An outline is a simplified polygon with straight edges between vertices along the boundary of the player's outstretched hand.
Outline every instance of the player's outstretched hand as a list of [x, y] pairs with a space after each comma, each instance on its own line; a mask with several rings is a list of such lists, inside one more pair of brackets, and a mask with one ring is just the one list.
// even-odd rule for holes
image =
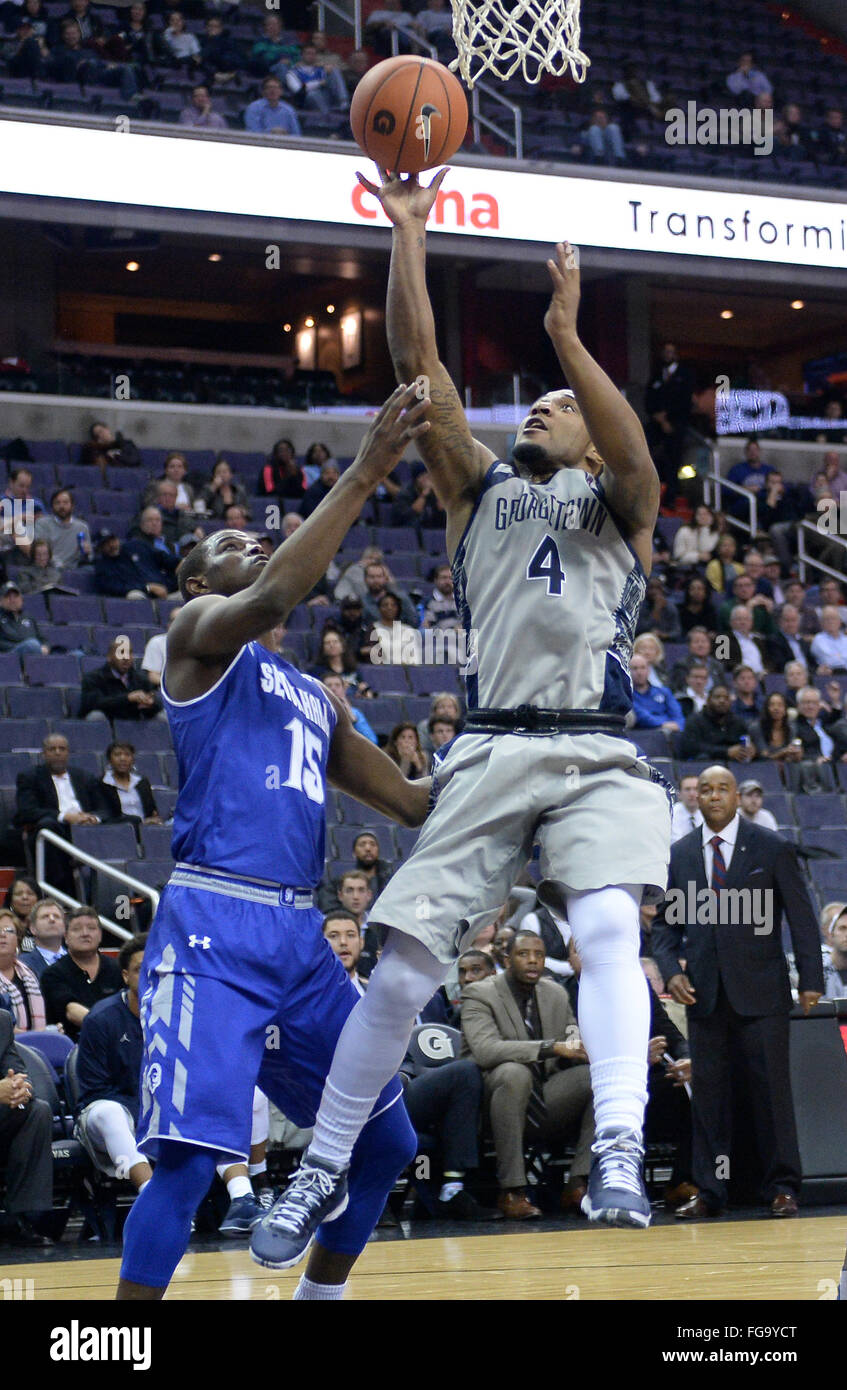
[[381, 182], [378, 187], [358, 172], [356, 176], [360, 184], [380, 201], [386, 214], [394, 225], [401, 226], [417, 221], [425, 223], [434, 204], [436, 196], [450, 168], [444, 167], [428, 185], [422, 186], [416, 174], [409, 175], [405, 178], [382, 169], [378, 170]]
[[578, 252], [568, 241], [556, 244], [556, 258], [546, 260], [553, 286], [552, 299], [544, 319], [545, 330], [554, 342], [560, 337], [576, 337], [578, 308], [580, 299], [580, 277]]
[[351, 468], [367, 482], [370, 488], [375, 488], [393, 469], [401, 458], [408, 444], [431, 428], [428, 421], [423, 418], [431, 402], [424, 392], [425, 378], [408, 386], [404, 384], [398, 386], [371, 422]]

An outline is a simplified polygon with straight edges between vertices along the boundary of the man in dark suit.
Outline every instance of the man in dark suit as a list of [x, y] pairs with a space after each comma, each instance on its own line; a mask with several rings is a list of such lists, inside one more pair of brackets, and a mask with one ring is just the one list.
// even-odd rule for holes
[[785, 603], [779, 613], [777, 632], [766, 641], [766, 659], [769, 671], [781, 674], [789, 661], [801, 661], [811, 670], [810, 657], [811, 638], [800, 634], [800, 613], [793, 604]]
[[[87, 773], [69, 766], [70, 750], [68, 740], [61, 734], [51, 734], [42, 744], [43, 763], [17, 775], [15, 824], [22, 829], [27, 826], [32, 837], [43, 827], [70, 840], [70, 826], [98, 823], [96, 783]], [[67, 855], [48, 842], [45, 848], [45, 869], [48, 881], [58, 889], [72, 895], [74, 890], [72, 863]]]
[[45, 1101], [35, 1098], [23, 1059], [14, 1046], [14, 1028], [12, 1015], [0, 1009], [0, 1168], [5, 1169], [6, 1194], [5, 1203], [12, 1224], [0, 1231], [0, 1243], [40, 1248], [52, 1247], [53, 1242], [36, 1230], [35, 1225], [43, 1213], [52, 1210], [53, 1192], [52, 1161], [52, 1118], [49, 1105]]
[[667, 505], [678, 492], [677, 475], [683, 458], [685, 437], [692, 410], [692, 396], [693, 380], [690, 370], [680, 362], [676, 345], [667, 342], [662, 348], [661, 357], [645, 393], [645, 410], [648, 418], [647, 436], [651, 451], [666, 489], [663, 499]]
[[507, 1219], [528, 1219], [542, 1214], [527, 1198], [524, 1147], [525, 1139], [561, 1139], [570, 1132], [576, 1138], [577, 1146], [568, 1183], [562, 1195], [562, 1209], [578, 1209], [586, 1192], [595, 1129], [588, 1062], [566, 991], [556, 982], [542, 978], [546, 956], [544, 943], [536, 933], [518, 930], [503, 974], [464, 987], [462, 998], [463, 1056], [472, 1056], [483, 1073], [496, 1152], [498, 1181], [501, 1191], [497, 1205]]
[[701, 1193], [676, 1211], [677, 1218], [694, 1219], [718, 1215], [726, 1208], [728, 1167], [731, 1155], [731, 1098], [733, 1069], [743, 1065], [750, 1078], [750, 1098], [764, 1177], [762, 1192], [774, 1216], [796, 1216], [801, 1175], [789, 1070], [789, 1016], [792, 1005], [788, 971], [781, 943], [782, 914], [788, 920], [799, 978], [800, 1000], [806, 1014], [823, 992], [822, 959], [816, 917], [792, 846], [782, 838], [739, 817], [736, 780], [726, 768], [714, 765], [700, 773], [697, 798], [705, 823], [672, 846], [668, 892], [653, 925], [653, 954], [673, 998], [687, 1006], [693, 1082], [693, 1178]]
[[127, 638], [118, 636], [111, 644], [104, 665], [83, 676], [79, 718], [112, 720], [117, 719], [142, 720], [158, 716], [162, 711], [162, 703], [149, 679], [134, 667], [132, 648]]

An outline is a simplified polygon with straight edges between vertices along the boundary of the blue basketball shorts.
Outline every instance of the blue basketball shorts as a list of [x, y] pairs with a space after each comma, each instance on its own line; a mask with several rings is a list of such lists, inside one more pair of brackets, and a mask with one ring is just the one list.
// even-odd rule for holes
[[[245, 1161], [249, 1153], [253, 1089], [257, 1084], [290, 1120], [301, 1127], [312, 1127], [339, 1034], [359, 996], [321, 933], [322, 915], [314, 909], [250, 901], [221, 892], [169, 883], [163, 891], [146, 950], [139, 988], [145, 1047], [142, 1069], [138, 1148], [155, 1159], [161, 1139], [174, 1139], [216, 1151], [222, 1160]], [[393, 1106], [402, 1093], [395, 1077], [376, 1100], [374, 1116]]]

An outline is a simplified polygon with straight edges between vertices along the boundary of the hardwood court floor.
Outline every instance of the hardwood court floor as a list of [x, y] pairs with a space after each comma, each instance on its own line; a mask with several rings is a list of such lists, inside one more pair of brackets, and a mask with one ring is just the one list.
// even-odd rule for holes
[[[847, 1214], [788, 1220], [757, 1219], [692, 1225], [658, 1225], [645, 1232], [569, 1228], [487, 1235], [372, 1242], [353, 1271], [348, 1297], [354, 1300], [684, 1300], [689, 1299], [810, 1301], [834, 1298], [847, 1236]], [[274, 1274], [254, 1264], [242, 1246], [232, 1251], [191, 1252], [182, 1260], [168, 1294], [168, 1300], [286, 1300], [291, 1297], [299, 1272]], [[111, 1299], [118, 1278], [118, 1259], [52, 1260], [0, 1269], [0, 1275], [32, 1280], [36, 1300]]]

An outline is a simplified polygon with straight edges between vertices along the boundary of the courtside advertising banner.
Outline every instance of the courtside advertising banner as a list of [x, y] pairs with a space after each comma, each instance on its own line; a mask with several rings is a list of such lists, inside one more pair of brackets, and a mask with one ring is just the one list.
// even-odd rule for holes
[[[435, 234], [549, 244], [565, 238], [577, 245], [830, 268], [847, 268], [847, 208], [844, 203], [765, 193], [740, 193], [711, 188], [623, 182], [605, 178], [455, 166], [437, 198], [429, 224]], [[362, 155], [222, 141], [0, 120], [0, 193], [363, 227], [387, 227], [389, 223], [376, 199], [356, 182], [356, 169], [376, 178], [372, 164]]]

